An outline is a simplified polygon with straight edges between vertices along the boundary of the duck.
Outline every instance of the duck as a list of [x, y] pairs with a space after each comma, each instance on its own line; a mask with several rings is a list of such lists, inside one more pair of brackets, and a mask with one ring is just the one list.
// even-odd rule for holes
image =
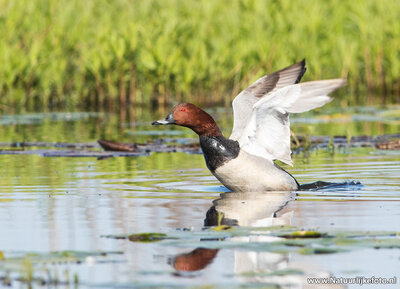
[[304, 58], [303, 60], [270, 74], [263, 76], [238, 94], [232, 102], [234, 119], [232, 132], [229, 138], [224, 137], [220, 129], [212, 116], [194, 104], [190, 103], [181, 103], [175, 106], [169, 114], [163, 119], [152, 122], [152, 125], [176, 125], [186, 127], [192, 130], [199, 136], [199, 140], [206, 164], [211, 173], [228, 189], [233, 192], [290, 191], [297, 191], [301, 187], [296, 178], [274, 162], [278, 160], [293, 167], [290, 144], [290, 126], [289, 113], [302, 113], [320, 107], [333, 100], [330, 93], [346, 84], [346, 79], [342, 78], [312, 81], [300, 83], [301, 79], [306, 71], [306, 63]]

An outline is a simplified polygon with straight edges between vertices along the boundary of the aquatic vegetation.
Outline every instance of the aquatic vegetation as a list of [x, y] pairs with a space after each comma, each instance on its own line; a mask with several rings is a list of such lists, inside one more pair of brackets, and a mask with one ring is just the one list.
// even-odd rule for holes
[[304, 238], [319, 238], [323, 237], [323, 234], [317, 231], [307, 231], [301, 230], [303, 231], [296, 231], [289, 234], [285, 234], [281, 236], [281, 237], [289, 239]]
[[33, 285], [50, 285], [54, 286], [63, 285], [78, 285], [79, 281], [79, 277], [76, 273], [72, 273], [66, 265], [71, 264], [81, 264], [92, 265], [98, 262], [118, 262], [122, 261], [119, 257], [123, 252], [102, 252], [96, 251], [92, 252], [76, 251], [59, 251], [61, 252], [39, 253], [34, 252], [22, 253], [13, 253], [1, 252], [0, 265], [0, 284], [10, 286], [15, 282], [23, 283], [27, 284], [31, 289]]
[[122, 239], [128, 239], [133, 242], [144, 242], [144, 243], [161, 241], [162, 240], [170, 239], [172, 237], [168, 237], [166, 234], [162, 233], [135, 233], [137, 234], [132, 234], [127, 236], [121, 235], [117, 235], [115, 236], [111, 235], [107, 235], [101, 236], [105, 238]]
[[0, 64], [0, 91], [2, 96], [0, 109], [11, 107], [27, 108], [60, 107], [74, 108], [83, 107], [92, 109], [122, 107], [132, 104], [162, 104], [184, 100], [200, 103], [230, 103], [230, 97], [261, 75], [283, 67], [304, 57], [309, 60], [306, 80], [348, 76], [350, 93], [343, 97], [341, 103], [372, 102], [385, 103], [397, 100], [400, 93], [400, 57], [398, 48], [400, 44], [400, 32], [398, 28], [400, 8], [395, 2], [387, 0], [381, 1], [268, 1], [234, 0], [227, 5], [222, 1], [182, 1], [172, 0], [132, 1], [128, 0], [106, 1], [63, 1], [59, 0], [15, 1], [0, 0]]
[[[145, 242], [164, 241], [160, 244], [168, 246], [191, 247], [197, 247], [213, 249], [235, 249], [264, 251], [280, 253], [291, 252], [296, 252], [300, 254], [329, 254], [360, 249], [367, 248], [379, 249], [382, 248], [391, 249], [400, 248], [400, 233], [396, 232], [323, 232], [316, 230], [306, 230], [290, 226], [254, 227], [231, 227], [226, 225], [207, 228], [200, 231], [186, 230], [177, 230], [176, 232], [160, 233], [138, 233], [127, 235], [107, 235], [102, 237], [117, 239], [126, 239], [132, 242]], [[265, 242], [261, 239], [247, 238], [244, 239], [236, 237], [256, 237], [260, 237], [264, 236], [277, 237], [272, 241]]]

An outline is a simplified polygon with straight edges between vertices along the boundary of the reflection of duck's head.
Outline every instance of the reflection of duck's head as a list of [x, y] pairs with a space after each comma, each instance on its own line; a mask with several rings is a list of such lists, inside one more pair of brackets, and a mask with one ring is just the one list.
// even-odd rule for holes
[[290, 216], [286, 214], [279, 217], [277, 217], [277, 212], [281, 210], [287, 203], [295, 198], [296, 194], [295, 192], [270, 191], [268, 192], [240, 192], [224, 193], [220, 195], [220, 198], [213, 201], [213, 205], [208, 211], [204, 222], [205, 226], [228, 225], [255, 226], [289, 225], [290, 221]]
[[176, 270], [181, 271], [196, 271], [204, 269], [207, 265], [211, 263], [218, 253], [218, 249], [198, 248], [190, 252], [178, 255], [172, 259], [171, 259], [170, 263]]

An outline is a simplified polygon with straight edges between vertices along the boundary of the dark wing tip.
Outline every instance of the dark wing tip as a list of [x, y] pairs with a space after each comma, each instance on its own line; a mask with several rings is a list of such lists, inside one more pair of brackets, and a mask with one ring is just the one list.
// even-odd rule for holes
[[301, 69], [297, 78], [295, 82], [295, 83], [299, 83], [305, 73], [307, 69], [306, 66], [306, 61], [304, 57], [303, 60], [302, 60], [298, 63], [296, 64], [301, 66]]
[[250, 93], [257, 98], [261, 98], [275, 89], [278, 89], [285, 86], [295, 84], [299, 82], [303, 76], [306, 71], [305, 62], [305, 58], [303, 60], [297, 63], [291, 65], [275, 72], [265, 76], [258, 81], [254, 83], [246, 89], [248, 93]]

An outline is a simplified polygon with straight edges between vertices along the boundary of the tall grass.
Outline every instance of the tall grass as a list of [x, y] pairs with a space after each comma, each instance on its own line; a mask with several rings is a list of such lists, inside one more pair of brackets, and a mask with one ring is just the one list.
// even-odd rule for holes
[[383, 0], [379, 1], [369, 0], [293, 1], [289, 0], [247, 1], [236, 0], [226, 1], [192, 0], [67, 0], [0, 0], [0, 103], [9, 107], [33, 109], [43, 107], [81, 108], [92, 109], [119, 107], [136, 104], [162, 104], [184, 100], [200, 103], [229, 103], [235, 94], [262, 75], [281, 68], [305, 57], [308, 62], [307, 80], [348, 76], [349, 86], [343, 104], [397, 101], [400, 94], [400, 8], [397, 1]]

